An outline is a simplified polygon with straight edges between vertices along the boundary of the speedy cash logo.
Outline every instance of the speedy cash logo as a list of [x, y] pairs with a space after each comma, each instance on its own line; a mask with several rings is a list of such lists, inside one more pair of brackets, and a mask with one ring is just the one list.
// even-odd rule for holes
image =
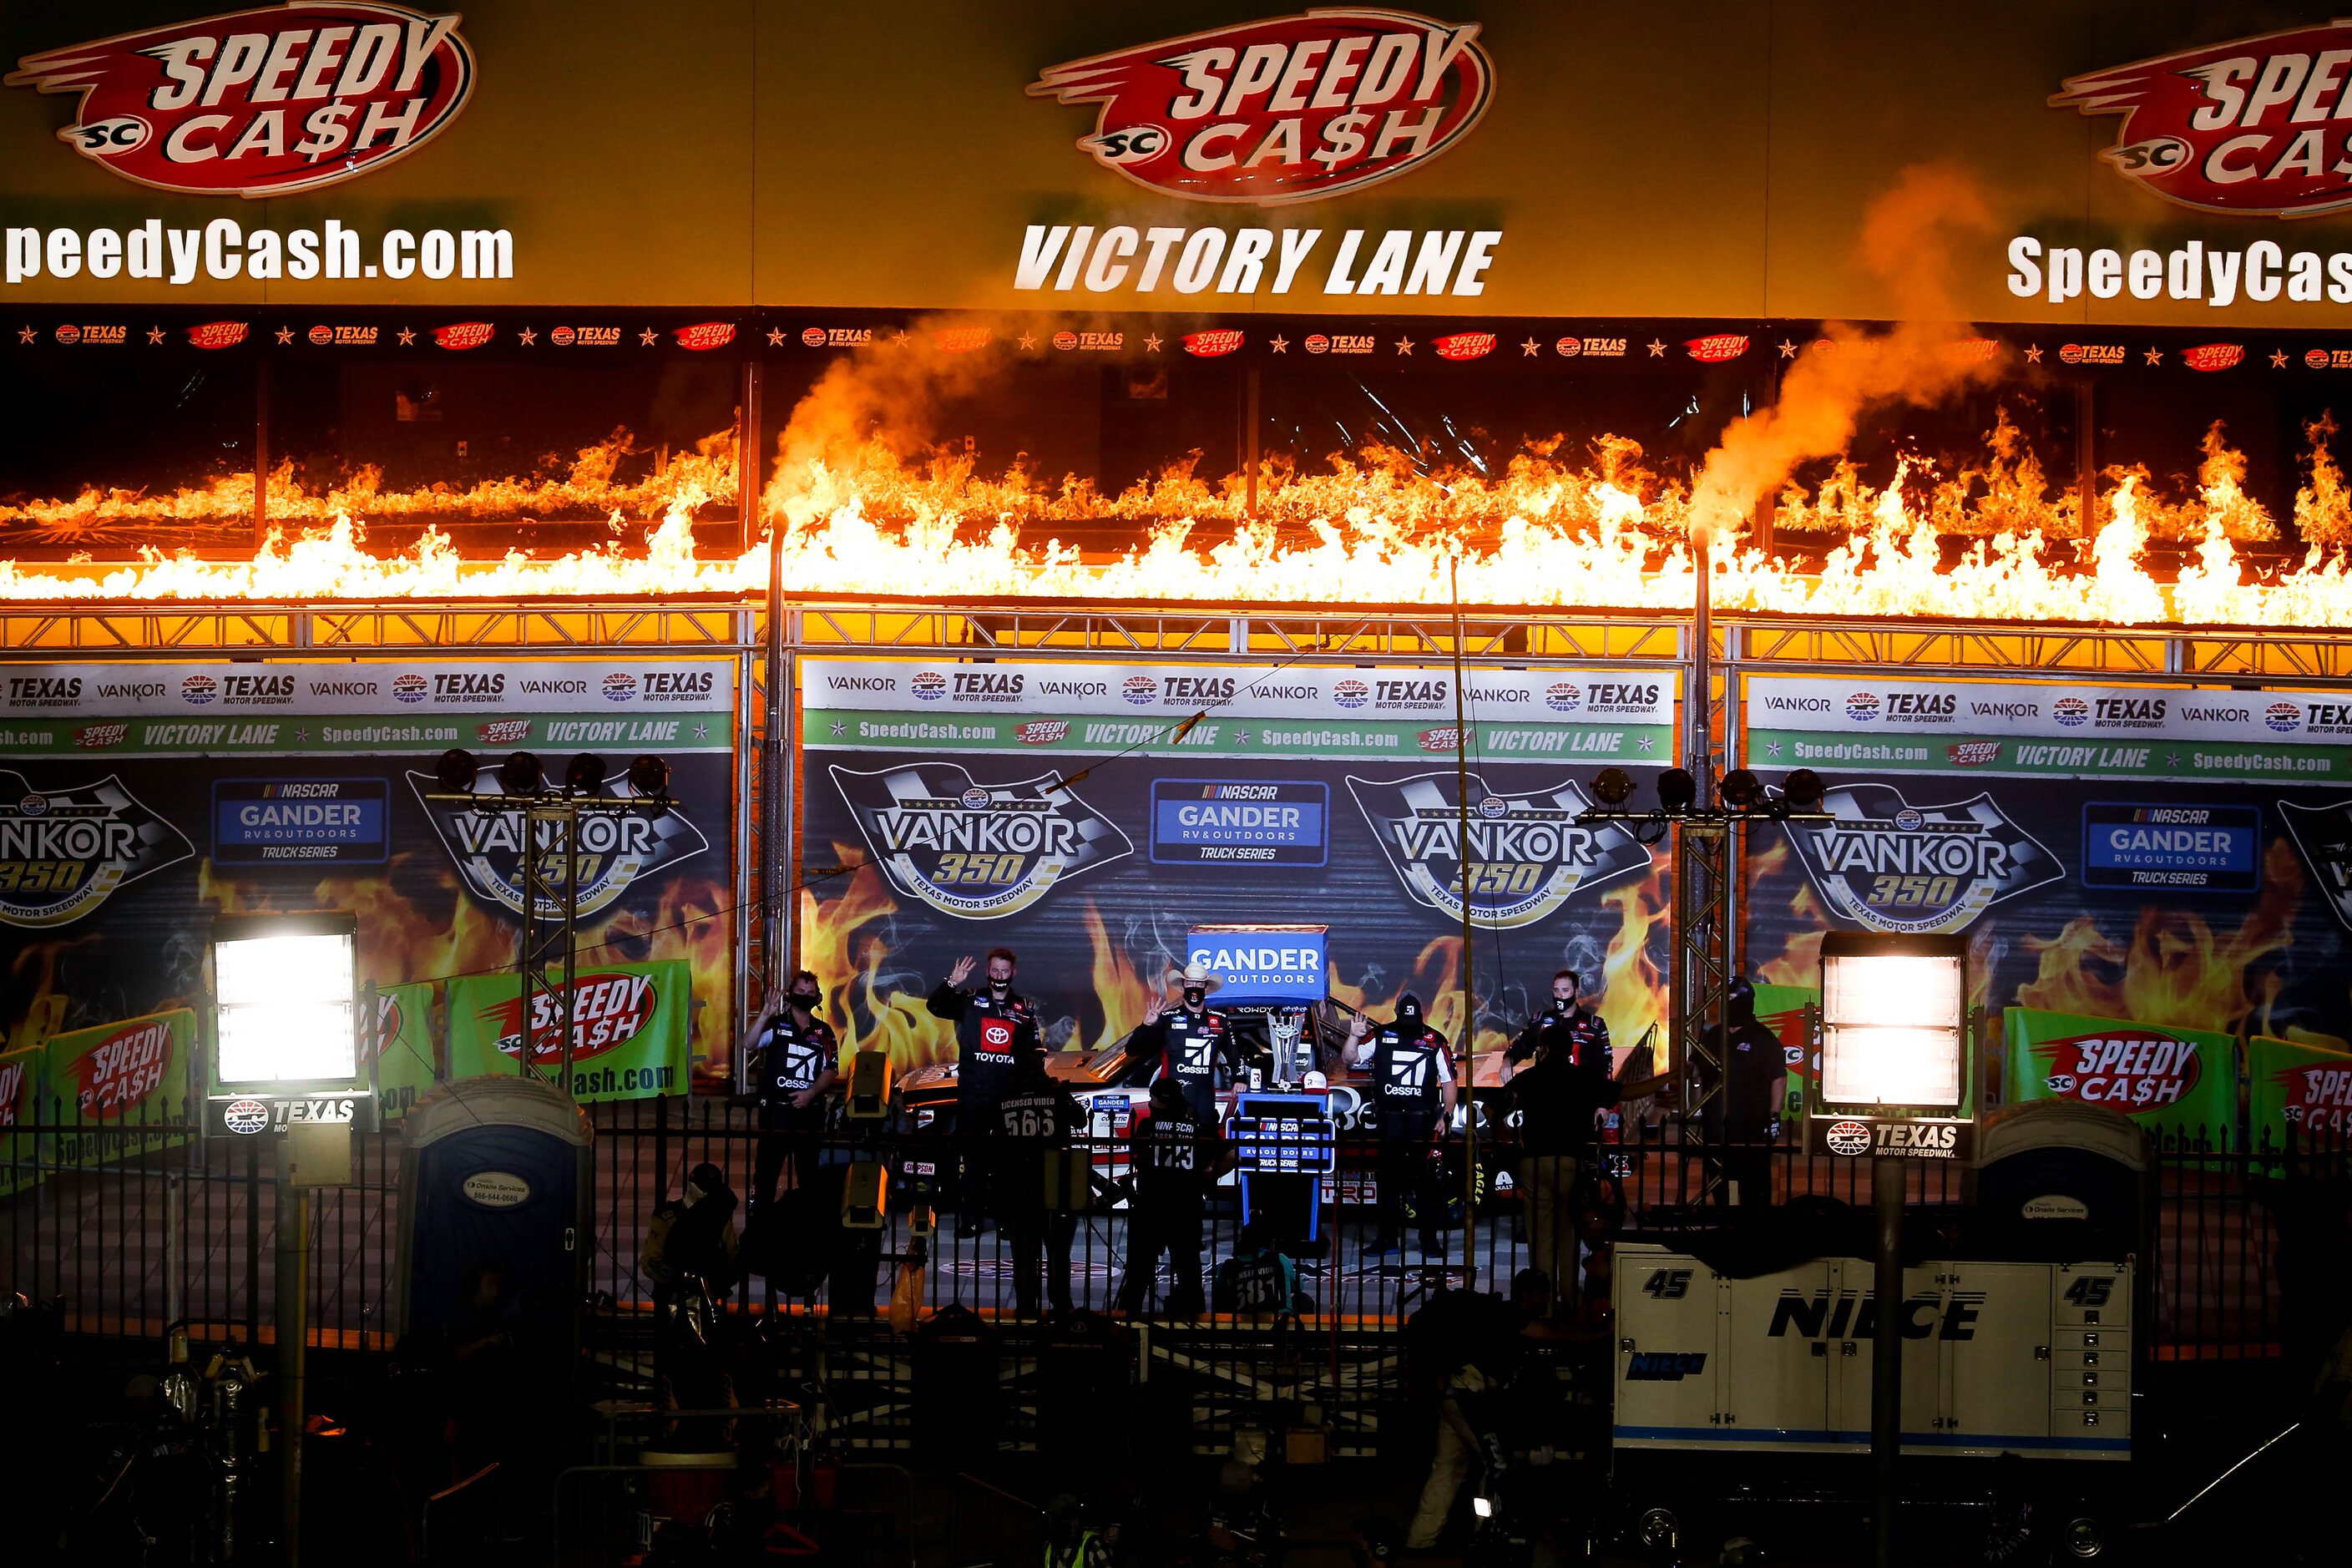
[[1493, 351], [1497, 342], [1497, 334], [1492, 332], [1461, 331], [1436, 337], [1432, 342], [1433, 349], [1440, 358], [1451, 361], [1467, 361], [1483, 357]]
[[1186, 353], [1198, 357], [1219, 357], [1237, 352], [1244, 343], [1244, 334], [1241, 330], [1223, 329], [1185, 333], [1181, 341]]
[[494, 323], [476, 321], [455, 323], [432, 328], [432, 335], [436, 345], [446, 350], [461, 352], [478, 348], [490, 342], [496, 334]]
[[124, 1027], [68, 1064], [68, 1074], [82, 1118], [97, 1121], [117, 1120], [163, 1086], [173, 1055], [170, 1020], [159, 1018]]
[[2300, 1066], [2281, 1070], [2274, 1079], [2283, 1094], [2283, 1115], [2305, 1133], [2317, 1132], [2340, 1134], [2352, 1125], [2352, 1066]]
[[1749, 337], [1740, 334], [1712, 334], [1687, 341], [1683, 345], [1690, 358], [1700, 363], [1722, 363], [1736, 359], [1746, 353], [1749, 345]]
[[1479, 24], [1452, 24], [1404, 12], [1338, 7], [1245, 23], [1151, 42], [1048, 68], [1028, 89], [1030, 95], [1099, 105], [1095, 130], [1076, 144], [1104, 167], [1158, 194], [1191, 200], [1269, 205], [1325, 198], [1394, 177], [1444, 153], [1476, 125], [1492, 98], [1494, 64], [1477, 42]]
[[2000, 742], [1994, 741], [1971, 741], [1948, 744], [1946, 748], [1948, 763], [1958, 766], [1982, 766], [1996, 762], [2000, 754]]
[[2202, 211], [2298, 218], [2352, 206], [2352, 161], [2342, 120], [2352, 119], [2352, 78], [2343, 67], [2352, 57], [2352, 21], [2338, 21], [2229, 40], [2069, 78], [2048, 101], [2054, 108], [2122, 116], [2116, 144], [2101, 155], [2121, 175], [2164, 200]]
[[[572, 989], [572, 1055], [574, 1061], [600, 1056], [629, 1043], [646, 1027], [660, 1004], [659, 991], [650, 976], [620, 972], [578, 976]], [[558, 1067], [563, 1058], [562, 1020], [560, 996], [555, 991], [538, 991], [531, 997], [530, 1062], [535, 1067]], [[508, 1058], [519, 1058], [522, 1050], [522, 999], [519, 995], [483, 1009], [480, 1016], [496, 1029], [497, 1048]]]
[[200, 350], [214, 351], [236, 346], [246, 342], [249, 334], [249, 323], [240, 321], [219, 321], [190, 326], [184, 330], [190, 345]]
[[1070, 728], [1069, 721], [1058, 720], [1041, 720], [1024, 722], [1015, 727], [1014, 736], [1022, 744], [1041, 745], [1056, 743], [1066, 738]]
[[2181, 1100], [2198, 1083], [2202, 1068], [2193, 1043], [2153, 1030], [2136, 1030], [2076, 1037], [2037, 1044], [2032, 1048], [2042, 1064], [2044, 1086], [2053, 1097], [2104, 1105], [2126, 1112], [2154, 1109]]
[[2217, 342], [2189, 347], [2181, 353], [2182, 362], [2192, 370], [2210, 373], [2232, 368], [2243, 362], [2246, 351], [2243, 344]]
[[446, 129], [466, 104], [475, 81], [475, 60], [455, 14], [435, 15], [386, 5], [329, 2], [240, 11], [129, 33], [24, 57], [5, 84], [79, 96], [73, 121], [56, 133], [68, 145], [124, 180], [178, 193], [256, 198], [313, 189], [358, 176], [415, 151]]

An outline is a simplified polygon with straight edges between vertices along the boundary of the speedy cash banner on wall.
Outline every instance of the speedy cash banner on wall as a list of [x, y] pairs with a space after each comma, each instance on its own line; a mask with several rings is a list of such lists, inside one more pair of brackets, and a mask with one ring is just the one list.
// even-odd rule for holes
[[1592, 773], [1612, 763], [1639, 770], [1670, 765], [1675, 686], [1666, 671], [1470, 671], [1465, 692], [1470, 834], [1465, 848], [1454, 674], [1450, 668], [1030, 662], [976, 664], [806, 659], [802, 666], [803, 763], [802, 960], [824, 981], [836, 1026], [915, 1062], [945, 1049], [949, 1037], [919, 1002], [961, 955], [1006, 944], [1021, 954], [1020, 987], [1038, 997], [1055, 1045], [1107, 1044], [1139, 1022], [1194, 925], [1246, 922], [1328, 924], [1333, 994], [1381, 1010], [1409, 986], [1454, 1030], [1464, 900], [1478, 941], [1481, 1045], [1492, 1045], [1564, 963], [1609, 983], [1601, 1008], [1632, 1038], [1655, 1016], [1664, 952], [1664, 856], [1616, 826], [1578, 824]]
[[[584, 1103], [688, 1093], [691, 974], [684, 960], [582, 967], [573, 983], [572, 1059], [573, 1096]], [[523, 1002], [519, 976], [471, 975], [450, 982], [447, 990], [451, 1077], [518, 1074], [523, 1048]], [[534, 1073], [560, 1076], [565, 1054], [559, 996], [541, 991], [533, 997], [530, 1060]]]
[[1469, 0], [1416, 9], [1159, 0], [1113, 7], [1054, 1], [779, 8], [742, 0], [662, 9], [604, 0], [515, 0], [464, 11], [353, 0], [270, 5], [113, 0], [5, 9], [0, 32], [0, 301], [444, 303], [496, 330], [491, 307], [538, 304], [1315, 311], [1728, 318], [1889, 318], [1910, 303], [1866, 258], [1866, 215], [1918, 164], [1937, 167], [1954, 312], [1979, 320], [2325, 327], [2352, 301], [2352, 149], [2342, 135], [2352, 26], [2288, 4], [1942, 7], [1728, 0], [1682, 6]]
[[327, 908], [359, 913], [361, 976], [379, 985], [386, 1094], [410, 1097], [431, 1079], [428, 981], [512, 963], [527, 853], [563, 855], [509, 814], [436, 799], [436, 761], [446, 748], [466, 748], [482, 763], [476, 792], [496, 794], [498, 765], [510, 751], [531, 750], [555, 780], [579, 752], [604, 763], [606, 798], [631, 799], [625, 770], [642, 752], [667, 759], [676, 807], [583, 816], [576, 862], [583, 963], [687, 959], [703, 1007], [693, 1014], [697, 1048], [724, 1056], [733, 979], [728, 920], [704, 918], [731, 906], [733, 666], [722, 660], [639, 659], [44, 665], [0, 673], [0, 955], [18, 980], [4, 1023], [13, 1042], [184, 1005], [199, 995], [205, 934], [214, 913]]
[[2086, 1095], [2094, 1079], [2146, 1110], [2203, 1098], [2234, 1072], [2208, 1051], [2140, 1049], [2117, 1041], [2269, 1034], [2329, 1043], [2352, 1038], [2352, 1010], [2340, 980], [2352, 910], [2352, 697], [2333, 693], [1753, 677], [1745, 681], [1746, 760], [1769, 782], [1800, 766], [1822, 777], [1829, 820], [1752, 833], [1748, 856], [1748, 953], [1759, 978], [1816, 984], [1818, 935], [1824, 930], [1967, 933], [1977, 1002], [2011, 1014], [2010, 1095]]

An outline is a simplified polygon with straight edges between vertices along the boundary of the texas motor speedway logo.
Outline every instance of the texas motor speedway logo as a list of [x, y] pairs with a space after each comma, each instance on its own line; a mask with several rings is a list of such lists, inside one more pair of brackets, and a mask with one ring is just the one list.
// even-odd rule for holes
[[[577, 915], [584, 918], [605, 910], [640, 879], [669, 868], [709, 847], [707, 838], [676, 809], [581, 812], [576, 819], [577, 843], [565, 846], [562, 825], [550, 820], [530, 824], [532, 849], [551, 869], [551, 881], [560, 895], [568, 847], [576, 856]], [[520, 915], [524, 906], [524, 813], [513, 810], [476, 808], [430, 798], [444, 792], [435, 777], [411, 771], [406, 777], [468, 888], [478, 896]], [[605, 799], [626, 801], [635, 798], [624, 780], [610, 780], [601, 792]], [[539, 900], [538, 918], [558, 921], [564, 913], [559, 896]], [[496, 797], [500, 789], [494, 776], [478, 780], [475, 793]]]
[[1052, 773], [1012, 783], [982, 785], [959, 763], [922, 762], [870, 773], [833, 766], [827, 770], [874, 858], [901, 891], [948, 915], [967, 919], [999, 919], [1030, 907], [1066, 879], [1133, 852], [1129, 838]]
[[1432, 772], [1391, 782], [1349, 776], [1346, 782], [1391, 867], [1415, 900], [1459, 921], [1464, 916], [1465, 879], [1470, 921], [1491, 930], [1529, 925], [1552, 914], [1574, 893], [1648, 872], [1651, 852], [1617, 824], [1583, 825], [1575, 820], [1591, 803], [1573, 781], [1521, 795], [1491, 792], [1478, 774], [1471, 773], [1466, 866], [1456, 773]]
[[1991, 903], [2063, 879], [2063, 869], [2048, 849], [2012, 822], [1989, 793], [1944, 805], [1913, 806], [1892, 784], [1859, 784], [1828, 790], [1822, 808], [1833, 821], [1788, 825], [1787, 831], [1811, 880], [1832, 915], [1874, 931], [1953, 933], [1970, 925]]
[[176, 827], [143, 805], [113, 777], [61, 790], [35, 792], [19, 773], [0, 771], [0, 922], [32, 928], [58, 927], [84, 917], [125, 884], [193, 856], [193, 845]]

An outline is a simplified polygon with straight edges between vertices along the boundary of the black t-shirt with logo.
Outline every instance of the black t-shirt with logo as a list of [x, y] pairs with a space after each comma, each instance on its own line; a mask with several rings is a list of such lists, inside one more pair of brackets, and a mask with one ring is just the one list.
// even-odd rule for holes
[[933, 1016], [955, 1021], [959, 1050], [958, 1097], [960, 1113], [992, 1105], [1015, 1090], [1021, 1060], [1043, 1049], [1034, 1005], [1016, 993], [1001, 1004], [986, 994], [959, 991], [943, 983], [929, 997], [926, 1005]]
[[825, 1072], [838, 1068], [839, 1046], [835, 1034], [824, 1021], [813, 1018], [805, 1027], [798, 1024], [790, 1009], [780, 1011], [763, 1030], [759, 1045], [758, 1091], [764, 1120], [772, 1121], [786, 1113], [794, 1119], [822, 1119], [823, 1107], [813, 1104], [803, 1110], [794, 1110], [792, 1098], [814, 1087]]
[[1770, 1136], [1771, 1123], [1780, 1108], [1776, 1090], [1788, 1069], [1780, 1040], [1771, 1030], [1751, 1016], [1733, 1026], [1727, 1050], [1720, 1045], [1720, 1029], [1711, 1026], [1705, 1037], [1725, 1061], [1725, 1092], [1708, 1105], [1702, 1120], [1709, 1134], [1741, 1141], [1763, 1141]]
[[1605, 1076], [1613, 1075], [1613, 1054], [1607, 1025], [1598, 1015], [1576, 1006], [1563, 1013], [1551, 1009], [1532, 1018], [1507, 1052], [1507, 1059], [1514, 1064], [1529, 1058], [1539, 1046], [1549, 1045], [1556, 1053], [1564, 1046], [1570, 1059], [1579, 1064], [1594, 1065]]
[[1144, 1026], [1155, 1038], [1161, 1055], [1160, 1075], [1173, 1079], [1181, 1089], [1188, 1105], [1197, 1116], [1213, 1122], [1218, 1115], [1217, 1089], [1220, 1068], [1229, 1076], [1239, 1072], [1240, 1052], [1227, 1018], [1206, 1008], [1198, 1016], [1184, 1009]]
[[1047, 1151], [1067, 1149], [1081, 1128], [1082, 1111], [1068, 1089], [1024, 1073], [1010, 1092], [986, 1110], [982, 1133], [990, 1148], [989, 1166], [994, 1210], [1001, 1215], [1041, 1209], [1045, 1201], [1045, 1155]]
[[1155, 1110], [1136, 1120], [1131, 1130], [1130, 1161], [1139, 1202], [1197, 1208], [1202, 1203], [1207, 1184], [1213, 1173], [1217, 1141], [1213, 1122], [1201, 1117], [1188, 1105], [1174, 1110]]
[[1443, 1109], [1442, 1086], [1451, 1079], [1451, 1065], [1444, 1035], [1424, 1026], [1401, 1028], [1393, 1024], [1380, 1029], [1373, 1037], [1372, 1086], [1379, 1108], [1379, 1122], [1384, 1136], [1394, 1137], [1412, 1133], [1427, 1134]]

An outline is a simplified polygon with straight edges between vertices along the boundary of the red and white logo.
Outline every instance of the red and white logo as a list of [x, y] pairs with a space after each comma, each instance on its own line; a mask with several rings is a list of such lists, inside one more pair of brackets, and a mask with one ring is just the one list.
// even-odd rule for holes
[[1272, 205], [1319, 199], [1390, 178], [1440, 154], [1467, 133], [1486, 110], [1493, 92], [1493, 62], [1478, 44], [1479, 24], [1454, 25], [1400, 11], [1337, 7], [1211, 29], [1047, 68], [1027, 91], [1066, 103], [1099, 103], [1095, 132], [1076, 143], [1104, 166], [1159, 194], [1192, 200]]
[[1498, 340], [1496, 333], [1463, 331], [1441, 336], [1432, 340], [1432, 346], [1439, 357], [1450, 361], [1463, 361], [1481, 358], [1493, 351]]
[[674, 335], [679, 348], [698, 352], [714, 350], [732, 342], [736, 331], [735, 323], [729, 321], [706, 321], [674, 330]]
[[249, 334], [248, 323], [239, 321], [220, 321], [191, 326], [185, 329], [189, 344], [198, 349], [210, 351], [228, 348], [244, 342]]
[[1001, 1052], [1010, 1049], [1013, 1037], [1013, 1027], [1010, 1022], [996, 1018], [989, 1018], [982, 1021], [980, 1032], [982, 1045], [989, 1050]]
[[75, 743], [78, 748], [91, 749], [110, 748], [121, 742], [127, 736], [128, 721], [93, 723], [80, 727], [76, 731]]
[[257, 198], [315, 188], [357, 176], [414, 151], [444, 130], [466, 104], [476, 77], [472, 51], [457, 30], [460, 16], [426, 14], [396, 5], [329, 1], [248, 10], [173, 24], [24, 57], [5, 84], [81, 96], [73, 121], [57, 133], [67, 144], [124, 179], [173, 192]]
[[1947, 744], [1948, 762], [1957, 766], [1974, 766], [1989, 764], [1998, 760], [2000, 753], [2000, 742], [1996, 741], [1972, 741]]
[[1068, 721], [1052, 720], [1041, 720], [1025, 722], [1016, 726], [1015, 736], [1022, 743], [1034, 745], [1055, 743], [1066, 738], [1070, 727]]
[[478, 738], [482, 744], [498, 746], [519, 745], [528, 738], [532, 721], [526, 719], [488, 721], [478, 725]]
[[2190, 369], [2201, 372], [2213, 372], [2231, 368], [2243, 362], [2246, 351], [2243, 344], [2217, 342], [2191, 347], [2181, 352], [2182, 360]]
[[1873, 1142], [1869, 1123], [1854, 1121], [1839, 1121], [1832, 1123], [1825, 1131], [1823, 1142], [1832, 1153], [1843, 1156], [1857, 1156], [1869, 1152]]
[[2342, 132], [2328, 129], [2337, 115], [2352, 119], [2352, 80], [2341, 68], [2352, 46], [2352, 19], [2210, 44], [2069, 79], [2048, 103], [2089, 113], [2124, 116], [2116, 145], [2101, 154], [2122, 175], [2166, 200], [2193, 208], [2231, 214], [2304, 216], [2352, 206], [2352, 163], [2341, 159]]
[[14, 1127], [23, 1119], [22, 1112], [30, 1107], [30, 1097], [26, 1091], [29, 1086], [29, 1076], [26, 1070], [26, 1060], [0, 1064], [0, 1128]]
[[467, 321], [433, 328], [432, 331], [436, 343], [443, 349], [456, 351], [472, 350], [489, 342], [495, 335], [494, 324], [483, 321]]
[[2046, 1065], [2045, 1087], [2053, 1097], [2100, 1104], [2126, 1113], [2172, 1104], [2185, 1097], [2202, 1075], [2195, 1043], [2142, 1028], [2038, 1043], [2032, 1050]]
[[2284, 1115], [2305, 1133], [2318, 1131], [2340, 1135], [2352, 1122], [2352, 1066], [2304, 1066], [2284, 1069], [2275, 1076], [2284, 1094]]
[[1457, 748], [1460, 733], [1456, 727], [1446, 726], [1421, 731], [1418, 735], [1419, 748], [1425, 752], [1435, 753], [1454, 752]]
[[1188, 353], [1200, 357], [1217, 357], [1234, 353], [1244, 345], [1244, 334], [1241, 330], [1225, 329], [1198, 331], [1185, 334], [1182, 339], [1183, 347]]
[[1989, 337], [1972, 337], [1954, 341], [1942, 345], [1940, 352], [1947, 363], [1961, 365], [1989, 363], [1999, 351], [1999, 341]]
[[[646, 1026], [658, 1005], [658, 991], [649, 976], [622, 973], [580, 976], [573, 984], [572, 1055], [575, 1061], [604, 1053], [628, 1043]], [[535, 1066], [558, 1065], [562, 1058], [561, 1004], [556, 993], [540, 990], [532, 995], [531, 1063]], [[499, 1051], [510, 1058], [520, 1054], [521, 999], [517, 996], [485, 1009], [482, 1017], [496, 1024]]]
[[960, 327], [934, 330], [931, 334], [933, 345], [942, 353], [960, 353], [973, 352], [987, 345], [992, 336], [992, 330], [986, 327]]
[[1749, 340], [1745, 334], [1710, 334], [1686, 341], [1684, 345], [1690, 358], [1702, 363], [1717, 363], [1728, 361], [1741, 356], [1748, 350]]
[[73, 1061], [69, 1067], [81, 1115], [96, 1121], [118, 1119], [162, 1086], [173, 1055], [170, 1024], [160, 1019], [124, 1028]]

